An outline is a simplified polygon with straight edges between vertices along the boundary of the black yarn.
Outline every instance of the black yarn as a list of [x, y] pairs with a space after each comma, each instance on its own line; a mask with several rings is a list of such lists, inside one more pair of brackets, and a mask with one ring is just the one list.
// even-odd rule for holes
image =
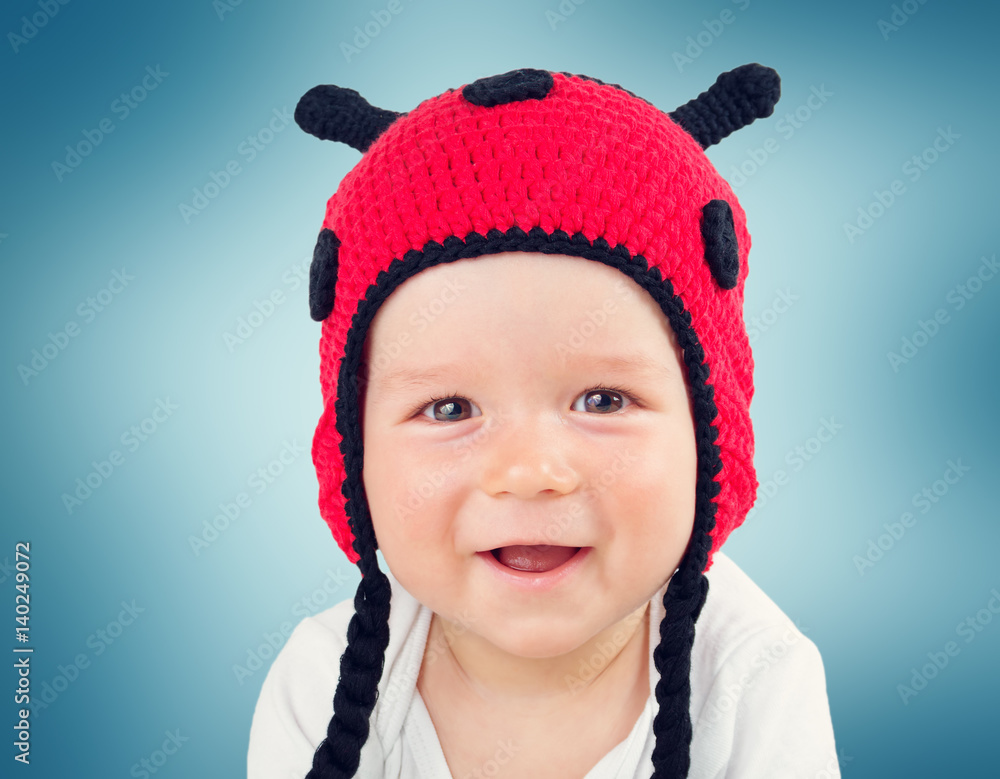
[[780, 96], [780, 78], [774, 70], [756, 63], [752, 63], [738, 67], [719, 76], [713, 86], [690, 101], [669, 113], [671, 119], [681, 125], [704, 149], [718, 142], [733, 132], [751, 123], [756, 119], [770, 116]]
[[654, 664], [661, 677], [655, 688], [659, 710], [653, 722], [656, 744], [653, 753], [654, 779], [682, 779], [689, 772], [692, 729], [690, 717], [690, 667], [695, 625], [707, 596], [708, 582], [703, 573], [711, 545], [717, 507], [714, 500], [722, 488], [715, 480], [722, 467], [717, 429], [711, 424], [718, 414], [703, 348], [691, 324], [691, 316], [669, 282], [640, 255], [632, 256], [624, 245], [612, 246], [601, 237], [591, 243], [582, 232], [571, 236], [560, 229], [547, 234], [540, 226], [526, 231], [514, 226], [505, 232], [493, 228], [484, 235], [472, 232], [463, 240], [454, 235], [394, 259], [368, 288], [352, 320], [340, 368], [335, 412], [346, 474], [342, 491], [363, 577], [355, 599], [356, 613], [348, 628], [348, 645], [341, 660], [341, 673], [333, 702], [334, 712], [325, 741], [318, 747], [308, 779], [353, 777], [359, 764], [361, 750], [369, 734], [368, 722], [377, 696], [388, 638], [390, 587], [376, 560], [377, 545], [362, 482], [363, 448], [360, 425], [357, 378], [367, 331], [381, 305], [400, 284], [428, 267], [461, 259], [513, 251], [568, 255], [601, 262], [629, 276], [655, 299], [670, 322], [683, 353], [692, 402], [698, 456], [695, 517], [690, 543], [664, 595], [665, 616], [659, 627], [661, 641], [654, 651]]
[[[341, 658], [339, 679], [333, 700], [334, 713], [327, 728], [327, 735], [314, 754], [312, 768], [305, 779], [348, 779], [357, 773], [361, 751], [369, 736], [371, 715], [378, 696], [378, 683], [383, 673], [386, 649], [390, 638], [388, 625], [392, 585], [379, 567], [376, 552], [378, 546], [359, 468], [363, 461], [363, 441], [359, 414], [358, 385], [354, 382], [341, 383], [337, 402], [338, 426], [345, 438], [341, 448], [350, 452], [351, 462], [358, 464], [358, 472], [347, 478], [342, 486], [350, 529], [354, 536], [353, 548], [359, 556], [358, 565], [362, 575], [354, 600], [355, 612], [348, 626], [346, 648]], [[352, 349], [342, 365], [352, 364], [356, 373], [362, 350]], [[340, 416], [343, 405], [355, 409], [350, 417]], [[360, 328], [367, 333], [370, 319]]]
[[300, 98], [294, 113], [294, 119], [301, 129], [323, 140], [342, 142], [364, 153], [389, 125], [404, 114], [372, 106], [357, 91], [333, 85], [319, 85], [311, 89]]
[[552, 75], [547, 71], [527, 68], [514, 70], [501, 74], [479, 79], [465, 86], [462, 91], [463, 97], [470, 103], [485, 107], [489, 107], [531, 99], [544, 99], [552, 88], [554, 81]]
[[739, 269], [738, 245], [731, 208], [726, 200], [716, 199], [707, 203], [702, 210], [701, 232], [705, 246], [705, 259], [714, 277], [721, 288], [726, 290], [733, 289], [737, 284]]
[[312, 767], [306, 779], [347, 779], [354, 776], [359, 766], [361, 750], [369, 736], [371, 714], [378, 696], [377, 686], [383, 671], [385, 651], [389, 641], [388, 623], [391, 588], [387, 576], [379, 569], [372, 537], [359, 563], [364, 573], [354, 599], [356, 613], [352, 617], [347, 631], [348, 643], [340, 662], [340, 676], [333, 700], [334, 714], [328, 726], [327, 735], [314, 754]]
[[311, 318], [316, 321], [322, 321], [330, 315], [334, 306], [338, 266], [338, 251], [341, 243], [332, 230], [325, 228], [320, 233], [314, 249], [309, 276], [309, 302]]
[[[780, 96], [780, 79], [773, 69], [752, 62], [722, 74], [708, 90], [668, 114], [705, 148], [717, 143], [731, 133], [759, 118], [770, 116]], [[402, 113], [372, 106], [357, 91], [333, 85], [317, 85], [301, 97], [294, 113], [295, 122], [305, 131], [322, 139], [346, 143], [363, 153]], [[526, 68], [476, 80], [462, 89], [464, 98], [473, 104], [490, 107], [527, 99], [545, 99], [553, 85], [552, 73], [543, 70]], [[636, 98], [643, 99], [623, 87], [588, 76], [563, 72], [567, 76], [574, 76], [619, 89]]]

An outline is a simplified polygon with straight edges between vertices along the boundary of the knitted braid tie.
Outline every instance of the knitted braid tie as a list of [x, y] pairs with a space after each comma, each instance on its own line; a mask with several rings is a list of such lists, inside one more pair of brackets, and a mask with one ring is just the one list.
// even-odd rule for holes
[[307, 779], [346, 779], [354, 776], [359, 766], [361, 750], [369, 735], [371, 714], [378, 696], [377, 684], [381, 677], [389, 638], [388, 624], [391, 590], [390, 582], [378, 565], [374, 535], [370, 518], [357, 531], [357, 543], [362, 578], [354, 598], [355, 612], [350, 621], [347, 634], [348, 642], [340, 664], [340, 678], [333, 700], [334, 714], [329, 723], [326, 738], [315, 751], [312, 770], [307, 774]]
[[690, 673], [695, 624], [707, 597], [710, 557], [751, 508], [757, 483], [752, 463], [753, 442], [748, 409], [753, 392], [752, 361], [741, 313], [750, 239], [736, 197], [701, 151], [754, 119], [770, 115], [781, 91], [777, 73], [754, 63], [721, 75], [714, 86], [668, 115], [621, 87], [584, 76], [524, 69], [482, 79], [423, 102], [407, 115], [372, 106], [355, 91], [332, 86], [315, 87], [304, 96], [294, 115], [302, 128], [321, 138], [347, 143], [365, 154], [329, 202], [310, 272], [309, 311], [322, 324], [321, 373], [325, 409], [312, 446], [320, 487], [320, 508], [339, 545], [362, 571], [326, 738], [317, 748], [309, 778], [355, 776], [369, 731], [388, 644], [390, 584], [378, 565], [374, 532], [361, 476], [364, 455], [359, 417], [363, 345], [378, 308], [407, 278], [441, 263], [511, 251], [567, 255], [616, 267], [651, 295], [669, 320], [681, 349], [693, 411], [698, 462], [694, 526], [688, 547], [664, 594], [660, 640], [652, 656], [657, 673], [653, 763], [656, 779], [685, 777], [691, 764]]

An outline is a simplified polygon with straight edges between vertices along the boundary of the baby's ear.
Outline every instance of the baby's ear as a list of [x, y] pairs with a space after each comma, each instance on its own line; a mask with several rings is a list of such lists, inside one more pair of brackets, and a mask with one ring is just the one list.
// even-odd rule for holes
[[375, 107], [369, 104], [357, 91], [332, 85], [320, 85], [311, 89], [300, 98], [294, 113], [294, 119], [301, 129], [322, 139], [342, 142], [364, 153], [389, 125], [404, 114]]

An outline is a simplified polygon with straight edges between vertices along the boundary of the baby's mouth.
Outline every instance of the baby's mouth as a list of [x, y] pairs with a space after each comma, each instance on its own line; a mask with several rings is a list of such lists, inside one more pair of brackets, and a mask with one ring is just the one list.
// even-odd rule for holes
[[539, 573], [550, 571], [566, 563], [580, 551], [581, 547], [573, 547], [542, 545], [512, 545], [491, 550], [493, 555], [502, 565], [515, 570]]

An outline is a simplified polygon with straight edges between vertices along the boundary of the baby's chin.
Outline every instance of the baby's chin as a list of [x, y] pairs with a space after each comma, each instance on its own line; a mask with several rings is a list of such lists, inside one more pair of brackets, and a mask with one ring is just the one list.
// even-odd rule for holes
[[506, 618], [501, 616], [490, 619], [481, 614], [473, 630], [466, 631], [466, 638], [501, 654], [527, 661], [536, 661], [574, 660], [573, 655], [586, 647], [604, 625], [594, 625], [579, 615], [573, 616], [566, 614], [555, 616], [547, 614]]

